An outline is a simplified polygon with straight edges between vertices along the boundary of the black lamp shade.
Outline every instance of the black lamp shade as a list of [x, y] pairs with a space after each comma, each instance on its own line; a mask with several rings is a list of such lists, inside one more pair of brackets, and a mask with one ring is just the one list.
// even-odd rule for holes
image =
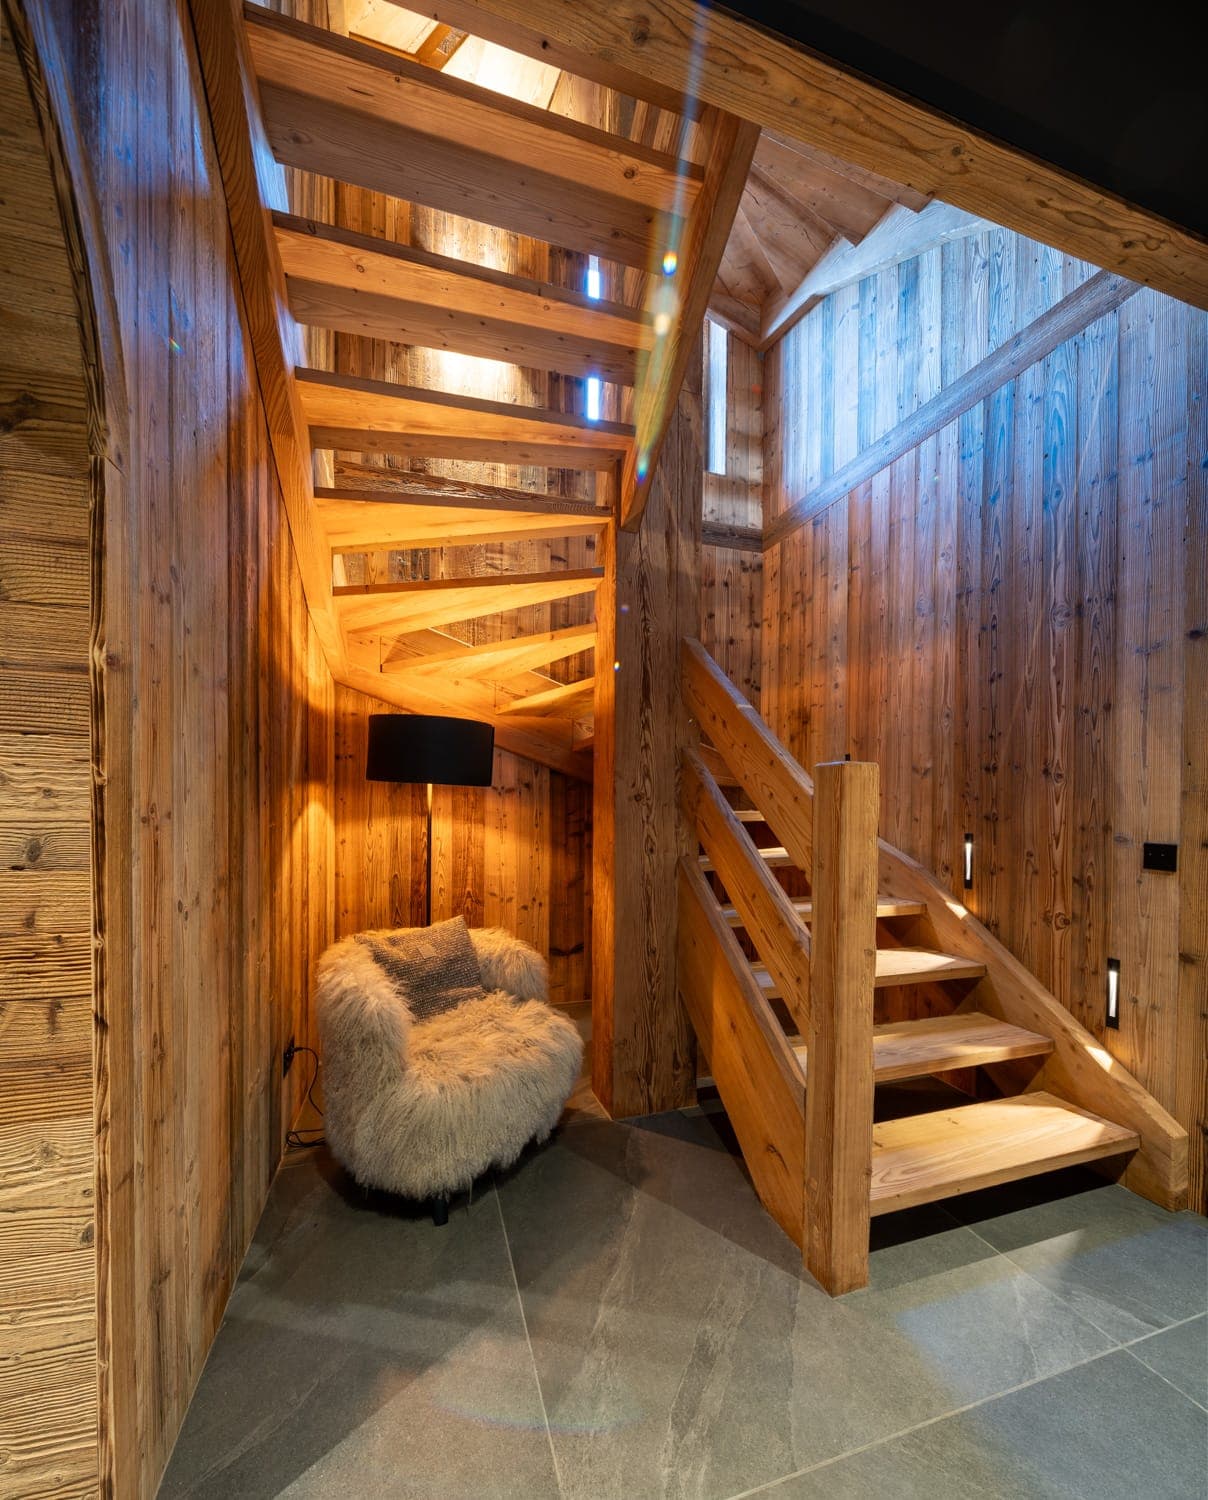
[[489, 724], [455, 717], [402, 714], [372, 714], [368, 716], [368, 746], [366, 776], [368, 780], [484, 787], [492, 785], [494, 728]]

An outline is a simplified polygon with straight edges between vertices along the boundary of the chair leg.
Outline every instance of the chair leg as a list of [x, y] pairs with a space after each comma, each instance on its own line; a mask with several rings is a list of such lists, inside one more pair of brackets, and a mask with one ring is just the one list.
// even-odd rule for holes
[[444, 1193], [434, 1196], [431, 1202], [431, 1211], [434, 1226], [447, 1226], [449, 1213], [449, 1195]]

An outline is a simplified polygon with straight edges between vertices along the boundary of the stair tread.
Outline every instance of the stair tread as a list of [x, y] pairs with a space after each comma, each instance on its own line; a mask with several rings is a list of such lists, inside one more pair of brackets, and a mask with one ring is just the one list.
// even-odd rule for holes
[[[926, 913], [926, 902], [883, 896], [877, 896], [877, 918], [881, 920], [922, 915]], [[808, 922], [812, 916], [813, 904], [811, 899], [792, 900], [792, 905], [799, 915]], [[726, 905], [721, 908], [722, 918], [731, 926], [742, 927], [742, 919], [733, 905]]]
[[[1014, 1058], [1045, 1055], [1053, 1050], [1052, 1039], [974, 1010], [910, 1021], [884, 1023], [873, 1028], [874, 1072], [877, 1083], [927, 1076], [959, 1068], [981, 1066]], [[808, 1049], [803, 1041], [796, 1041], [793, 1048], [805, 1069]]]
[[989, 1186], [1137, 1149], [1141, 1141], [1136, 1133], [1043, 1092], [1037, 1092], [874, 1124], [870, 1209], [874, 1215], [978, 1190]]
[[[916, 948], [877, 949], [875, 988], [975, 977], [985, 974], [985, 965], [956, 955]], [[775, 996], [779, 991], [770, 973], [762, 963], [753, 963], [751, 967], [764, 993]]]
[[[775, 867], [794, 867], [794, 861], [783, 846], [773, 846], [766, 848], [758, 849], [754, 852], [769, 865]], [[716, 868], [707, 855], [701, 855], [700, 860], [700, 866], [703, 871], [709, 872]]]

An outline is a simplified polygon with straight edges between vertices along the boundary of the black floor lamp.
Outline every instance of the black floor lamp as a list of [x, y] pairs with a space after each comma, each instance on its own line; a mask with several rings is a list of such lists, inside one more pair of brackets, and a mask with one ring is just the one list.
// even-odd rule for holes
[[426, 875], [424, 923], [432, 924], [432, 785], [487, 787], [492, 784], [494, 735], [493, 726], [477, 721], [444, 716], [401, 714], [372, 714], [368, 716], [368, 741], [366, 773], [367, 780], [426, 784]]

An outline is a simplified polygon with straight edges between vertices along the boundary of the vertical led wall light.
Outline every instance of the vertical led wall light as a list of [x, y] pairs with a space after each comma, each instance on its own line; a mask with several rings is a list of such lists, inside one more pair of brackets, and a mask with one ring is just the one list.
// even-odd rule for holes
[[1108, 958], [1107, 963], [1106, 998], [1106, 1027], [1117, 1030], [1120, 1024], [1119, 1013], [1120, 965], [1119, 959]]
[[973, 837], [972, 833], [965, 833], [964, 838], [964, 868], [963, 881], [964, 889], [969, 890], [973, 885]]

